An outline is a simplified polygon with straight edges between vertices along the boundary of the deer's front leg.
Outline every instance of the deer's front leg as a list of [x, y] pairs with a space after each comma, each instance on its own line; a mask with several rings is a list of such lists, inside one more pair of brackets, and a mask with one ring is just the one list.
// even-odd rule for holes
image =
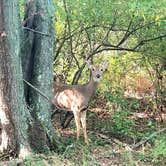
[[87, 132], [86, 119], [86, 112], [88, 111], [82, 111], [81, 114], [81, 122], [83, 129], [85, 142], [88, 146], [89, 145]]

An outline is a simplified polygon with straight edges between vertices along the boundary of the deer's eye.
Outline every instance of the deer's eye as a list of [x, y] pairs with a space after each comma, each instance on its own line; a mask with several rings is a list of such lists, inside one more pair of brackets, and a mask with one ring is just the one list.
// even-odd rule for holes
[[93, 69], [92, 67], [92, 71], [95, 71], [94, 67]]
[[100, 70], [103, 71], [102, 67]]

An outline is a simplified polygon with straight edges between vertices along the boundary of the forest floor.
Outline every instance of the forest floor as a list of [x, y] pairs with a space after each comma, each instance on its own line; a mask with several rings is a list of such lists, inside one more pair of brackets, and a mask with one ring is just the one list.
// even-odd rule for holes
[[[145, 122], [151, 123], [151, 119], [143, 114], [146, 117], [142, 119], [138, 119], [135, 122], [135, 129], [130, 130], [128, 135], [120, 133], [118, 135], [115, 130], [111, 129], [111, 124], [115, 123], [113, 122], [110, 114], [106, 110], [95, 108], [97, 109], [91, 109], [91, 112], [89, 112], [87, 120], [88, 126], [88, 134], [90, 142], [90, 146], [86, 146], [84, 142], [83, 134], [80, 141], [76, 142], [76, 133], [74, 127], [75, 127], [74, 120], [72, 122], [70, 127], [66, 129], [61, 130], [60, 128], [56, 126], [60, 131], [62, 136], [66, 141], [68, 145], [65, 147], [65, 151], [61, 154], [62, 164], [67, 166], [69, 165], [73, 166], [77, 165], [90, 166], [145, 166], [143, 165], [150, 166], [154, 165], [165, 166], [166, 164], [166, 157], [162, 153], [157, 156], [153, 156], [154, 149], [154, 145], [152, 140], [157, 136], [164, 133], [164, 137], [165, 139], [166, 129], [164, 126], [159, 126], [163, 129], [155, 130], [157, 129], [152, 127], [148, 127], [153, 124], [148, 124]], [[147, 131], [148, 133], [139, 138], [135, 138], [142, 132], [146, 132]], [[166, 148], [165, 144], [158, 148], [162, 151]], [[134, 135], [132, 139], [132, 134]], [[141, 115], [141, 118], [142, 114], [138, 114]]]
[[92, 103], [92, 108], [89, 110], [87, 118], [88, 136], [90, 144], [89, 146], [85, 145], [83, 135], [81, 135], [80, 141], [76, 141], [76, 133], [74, 120], [71, 121], [70, 125], [66, 129], [62, 129], [60, 125], [61, 115], [57, 113], [54, 117], [53, 122], [54, 126], [61, 136], [64, 142], [63, 146], [58, 146], [58, 153], [50, 152], [47, 154], [35, 154], [27, 158], [23, 161], [17, 160], [6, 162], [0, 162], [0, 166], [6, 166], [4, 165], [14, 166], [18, 165], [33, 166], [166, 166], [166, 142], [165, 144], [166, 137], [166, 128], [164, 128], [165, 122], [158, 122], [153, 118], [149, 115], [148, 111], [141, 112], [133, 111], [128, 114], [119, 112], [110, 112], [108, 108], [109, 107], [105, 99], [101, 97], [101, 98], [94, 103]]

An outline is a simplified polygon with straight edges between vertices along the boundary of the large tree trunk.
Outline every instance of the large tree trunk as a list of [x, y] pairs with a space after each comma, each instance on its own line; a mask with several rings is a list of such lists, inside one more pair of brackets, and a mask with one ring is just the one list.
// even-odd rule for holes
[[[24, 69], [24, 78], [30, 82], [37, 88], [43, 92], [50, 100], [49, 102], [39, 94], [33, 89], [30, 87], [26, 87], [26, 98], [27, 102], [33, 109], [32, 114], [34, 121], [33, 125], [31, 127], [31, 146], [39, 151], [44, 151], [42, 150], [48, 149], [48, 145], [55, 147], [59, 143], [57, 135], [52, 125], [51, 120], [51, 101], [52, 93], [53, 71], [53, 64], [54, 32], [54, 18], [55, 20], [54, 13], [55, 13], [54, 8], [53, 2], [49, 0], [38, 0], [36, 1], [31, 1], [26, 7], [26, 14], [24, 20], [24, 37], [26, 37], [26, 42], [23, 48], [22, 60]], [[27, 56], [30, 61], [27, 61]], [[49, 141], [50, 144], [48, 144], [48, 139]], [[28, 52], [24, 50], [29, 50]]]
[[[52, 92], [53, 70], [53, 59], [54, 37], [54, 6], [52, 1], [48, 0], [44, 0], [28, 1], [29, 3], [26, 9], [23, 29], [22, 27], [19, 15], [18, 0], [0, 0], [0, 73], [0, 151], [2, 152], [7, 149], [7, 150], [14, 151], [16, 155], [24, 157], [28, 154], [32, 148], [41, 152], [42, 151], [47, 149], [54, 148], [60, 143], [59, 138], [52, 125], [51, 120], [51, 101], [46, 100], [35, 91], [35, 90], [23, 83], [23, 79], [26, 79], [44, 93], [47, 97], [51, 99]], [[31, 110], [27, 109], [27, 105]]]
[[[35, 41], [35, 48], [34, 65], [32, 83], [37, 86], [36, 87], [44, 92], [47, 97], [51, 99], [52, 98], [52, 94], [53, 72], [53, 61], [54, 57], [53, 53], [54, 45], [54, 33], [55, 19], [54, 15], [55, 13], [54, 8], [53, 1], [47, 0], [38, 0], [37, 3], [37, 13], [39, 13], [40, 14], [35, 21], [37, 22], [35, 22], [37, 26], [36, 30], [41, 32], [44, 34], [37, 34], [36, 32]], [[42, 96], [36, 93], [33, 93], [31, 97], [32, 101], [31, 103], [33, 104], [37, 117], [40, 122], [52, 145], [56, 146], [59, 141], [58, 142], [59, 139], [52, 125], [51, 120], [51, 105], [52, 107], [51, 100], [49, 102], [45, 100]]]
[[30, 115], [28, 109], [26, 108], [26, 104], [24, 98], [24, 89], [23, 85], [22, 76], [21, 60], [19, 55], [20, 53], [20, 48], [21, 44], [20, 37], [20, 27], [21, 27], [19, 15], [18, 0], [1, 0], [0, 3], [0, 35], [1, 33], [0, 40], [0, 47], [1, 45], [0, 52], [0, 108], [1, 134], [1, 151], [4, 151], [6, 149], [11, 150], [11, 146], [16, 153], [23, 157], [29, 154], [30, 148], [28, 141], [28, 132], [27, 134], [28, 125], [27, 121], [30, 120]]
[[[25, 2], [25, 13], [24, 17], [23, 24], [24, 29], [22, 29], [21, 34], [22, 39], [21, 56], [22, 61], [23, 77], [25, 80], [30, 82], [31, 80], [33, 70], [34, 60], [33, 62], [34, 56], [34, 48], [35, 50], [34, 43], [34, 36], [35, 36], [34, 32], [26, 29], [27, 28], [31, 29], [35, 29], [34, 20], [36, 16], [37, 18], [36, 11], [36, 1], [28, 1], [30, 2]], [[25, 92], [25, 98], [27, 103], [29, 104], [29, 91], [30, 87], [28, 85], [24, 84]]]

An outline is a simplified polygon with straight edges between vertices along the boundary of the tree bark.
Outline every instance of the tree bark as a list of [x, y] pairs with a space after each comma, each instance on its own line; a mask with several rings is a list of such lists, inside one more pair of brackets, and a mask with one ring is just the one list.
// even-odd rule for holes
[[[0, 74], [0, 151], [8, 150], [13, 152], [21, 157], [24, 157], [29, 154], [32, 148], [39, 151], [50, 150], [50, 148], [54, 148], [60, 143], [59, 138], [52, 125], [51, 120], [51, 99], [52, 93], [53, 71], [53, 65], [54, 33], [54, 8], [53, 1], [47, 0], [28, 1], [29, 3], [26, 9], [24, 23], [22, 26], [19, 15], [18, 0], [0, 0]], [[43, 92], [50, 99], [50, 103], [34, 90], [23, 83], [23, 79], [25, 79], [33, 84], [37, 88]], [[30, 109], [27, 109], [27, 105]]]
[[[54, 12], [55, 14], [54, 8], [53, 1], [45, 0], [39, 0], [35, 1], [31, 1], [27, 7], [25, 20], [24, 31], [24, 37], [29, 40], [25, 44], [26, 50], [30, 51], [23, 51], [22, 60], [25, 79], [32, 83], [35, 87], [42, 91], [50, 100], [50, 101], [45, 100], [45, 98], [39, 94], [33, 89], [29, 86], [26, 90], [26, 98], [29, 105], [33, 108], [32, 115], [34, 122], [31, 128], [31, 143], [32, 147], [41, 152], [41, 151], [46, 150], [50, 148], [49, 146], [53, 147], [57, 146], [60, 142], [59, 143], [59, 138], [52, 125], [51, 120], [51, 111], [52, 107], [51, 100], [52, 94], [53, 72], [53, 63], [54, 55], [53, 57], [54, 41], [54, 19], [55, 21]], [[25, 61], [27, 56], [29, 58], [29, 62]], [[47, 143], [49, 139], [49, 144]], [[30, 8], [31, 10], [27, 9]]]
[[[24, 96], [24, 89], [23, 85], [22, 76], [21, 60], [19, 55], [20, 53], [20, 48], [21, 44], [20, 37], [20, 27], [21, 27], [19, 15], [18, 0], [9, 1], [11, 0], [0, 0], [0, 10], [1, 18], [0, 23], [1, 27], [0, 31], [1, 35], [0, 41], [1, 46], [0, 55], [0, 117], [2, 130], [1, 137], [2, 141], [1, 142], [2, 152], [7, 148], [8, 149], [12, 148], [15, 152], [15, 153], [21, 157], [24, 157], [30, 153], [30, 147], [28, 141], [28, 135], [27, 128], [28, 130], [28, 125], [27, 121], [30, 120], [30, 115], [25, 103]], [[4, 141], [5, 137], [3, 137], [3, 131], [6, 135], [6, 141], [7, 145], [3, 146], [2, 144]]]
[[[25, 12], [23, 23], [23, 27], [24, 29], [21, 30], [22, 43], [21, 52], [22, 65], [23, 73], [23, 78], [27, 81], [31, 81], [32, 74], [33, 70], [34, 60], [33, 62], [34, 56], [34, 36], [35, 36], [34, 32], [30, 31], [29, 32], [26, 28], [35, 29], [34, 20], [36, 16], [37, 18], [36, 11], [36, 1], [28, 1], [30, 2], [25, 2], [25, 8], [24, 12]], [[27, 103], [29, 104], [29, 91], [30, 87], [28, 85], [24, 84], [25, 98]]]

